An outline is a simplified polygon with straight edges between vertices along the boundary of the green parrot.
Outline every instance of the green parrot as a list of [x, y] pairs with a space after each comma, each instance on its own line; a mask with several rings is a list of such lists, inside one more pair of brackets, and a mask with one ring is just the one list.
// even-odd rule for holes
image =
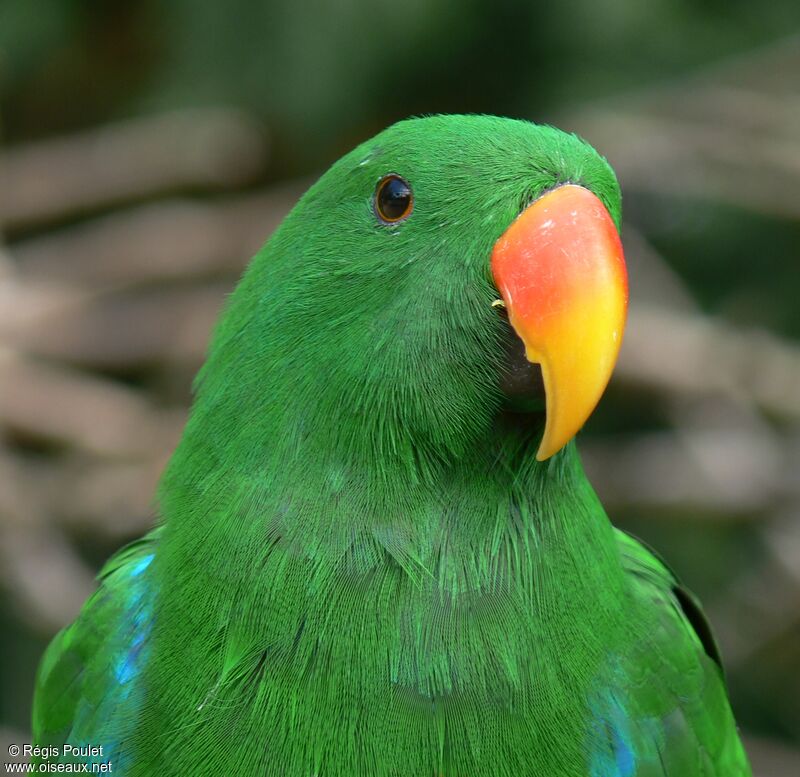
[[432, 116], [399, 122], [344, 156], [310, 188], [250, 264], [215, 330], [188, 424], [158, 488], [158, 528], [112, 557], [78, 619], [54, 638], [39, 667], [33, 714], [34, 739], [57, 759], [98, 768], [110, 762], [116, 775], [261, 775], [299, 777], [737, 777], [751, 774], [731, 713], [717, 647], [698, 604], [655, 553], [612, 526], [584, 474], [573, 440], [607, 385], [621, 343], [627, 306], [626, 271], [619, 237], [620, 191], [611, 167], [583, 140], [554, 128], [489, 116]]

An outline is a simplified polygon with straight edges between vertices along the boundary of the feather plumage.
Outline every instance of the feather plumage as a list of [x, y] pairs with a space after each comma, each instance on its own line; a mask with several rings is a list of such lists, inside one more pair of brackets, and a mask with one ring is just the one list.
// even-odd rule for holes
[[[193, 412], [159, 489], [160, 530], [113, 560], [77, 622], [57, 637], [43, 660], [34, 714], [37, 740], [105, 743], [126, 774], [411, 775], [545, 775], [549, 777], [749, 775], [729, 709], [721, 673], [685, 615], [670, 572], [640, 545], [614, 531], [584, 475], [573, 443], [545, 463], [534, 461], [540, 427], [519, 424], [505, 412], [498, 383], [507, 326], [497, 314], [487, 262], [494, 242], [525, 205], [556, 183], [578, 182], [595, 192], [618, 223], [619, 190], [611, 169], [586, 143], [554, 129], [492, 117], [431, 117], [399, 123], [344, 157], [307, 193], [253, 262], [225, 310], [197, 385]], [[412, 184], [416, 200], [412, 218], [389, 227], [376, 221], [370, 199], [378, 179], [397, 172]]]

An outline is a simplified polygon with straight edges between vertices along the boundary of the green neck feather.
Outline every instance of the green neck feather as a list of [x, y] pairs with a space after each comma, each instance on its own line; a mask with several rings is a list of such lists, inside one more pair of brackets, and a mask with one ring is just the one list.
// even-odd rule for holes
[[[153, 632], [156, 651], [148, 671], [163, 706], [151, 720], [167, 717], [176, 703], [188, 704], [205, 731], [200, 759], [209, 759], [234, 725], [245, 743], [274, 742], [283, 726], [295, 733], [269, 755], [290, 774], [306, 774], [325, 765], [324, 774], [394, 774], [391, 764], [411, 762], [417, 773], [431, 774], [420, 739], [436, 739], [442, 771], [448, 762], [448, 738], [503, 730], [503, 741], [519, 741], [519, 755], [559, 776], [565, 764], [580, 762], [593, 682], [616, 647], [627, 639], [617, 608], [625, 593], [613, 531], [583, 473], [573, 444], [545, 464], [534, 461], [535, 441], [529, 434], [488, 432], [480, 447], [455, 462], [428, 463], [424, 469], [390, 459], [367, 471], [348, 468], [353, 461], [314, 454], [315, 440], [298, 432], [293, 451], [286, 444], [271, 460], [275, 468], [243, 474], [231, 461], [203, 481], [185, 477], [193, 457], [207, 452], [182, 448], [165, 485], [166, 535], [157, 561], [161, 590], [158, 610], [171, 620]], [[358, 743], [384, 742], [380, 763], [364, 766], [361, 745], [342, 743], [335, 766], [323, 752], [332, 731], [340, 744], [356, 729]], [[559, 727], [509, 732], [508, 709], [529, 707], [512, 725], [529, 725], [538, 718]], [[453, 709], [463, 709], [463, 729], [446, 734], [443, 720], [453, 720]], [[486, 775], [501, 755], [484, 744]], [[178, 616], [192, 637], [187, 643], [171, 625]], [[547, 741], [563, 742], [550, 760]], [[299, 758], [308, 758], [308, 771], [292, 768]], [[294, 698], [290, 722], [285, 704]], [[404, 472], [395, 489], [388, 482]]]

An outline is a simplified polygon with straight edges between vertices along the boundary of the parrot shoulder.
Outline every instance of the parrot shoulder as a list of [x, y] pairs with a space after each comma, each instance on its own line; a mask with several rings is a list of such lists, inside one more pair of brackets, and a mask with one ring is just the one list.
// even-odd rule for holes
[[639, 539], [621, 530], [616, 530], [617, 538], [623, 564], [634, 584], [643, 593], [662, 603], [668, 603], [681, 618], [685, 629], [699, 644], [707, 656], [718, 666], [722, 674], [723, 668], [721, 654], [710, 624], [699, 601], [691, 591], [683, 585], [675, 573], [662, 557], [651, 547]]
[[[606, 715], [616, 727], [616, 742], [621, 743], [614, 754], [619, 763], [637, 764], [635, 774], [672, 776], [695, 774], [709, 777], [748, 777], [751, 773], [730, 708], [719, 648], [699, 602], [657, 553], [632, 536], [616, 529], [620, 558], [628, 578], [632, 611], [644, 620], [631, 626], [640, 634], [631, 644], [623, 664], [625, 669], [608, 677], [607, 689], [617, 705]], [[635, 773], [619, 767], [606, 773], [625, 775]]]
[[38, 668], [33, 707], [33, 733], [35, 741], [42, 745], [57, 745], [95, 734], [103, 723], [111, 719], [116, 708], [130, 699], [130, 692], [120, 692], [137, 670], [149, 626], [149, 597], [145, 571], [154, 557], [161, 529], [156, 530], [122, 548], [105, 564], [98, 575], [98, 588], [87, 601], [75, 621], [61, 630], [53, 639], [46, 650]]

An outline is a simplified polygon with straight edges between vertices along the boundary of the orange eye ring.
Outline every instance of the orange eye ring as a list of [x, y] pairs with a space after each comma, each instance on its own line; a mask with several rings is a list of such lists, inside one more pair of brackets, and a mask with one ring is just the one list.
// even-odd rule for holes
[[385, 175], [378, 183], [375, 192], [373, 205], [376, 216], [383, 222], [387, 224], [393, 224], [403, 221], [411, 215], [414, 205], [413, 193], [409, 184], [400, 176], [396, 174]]

